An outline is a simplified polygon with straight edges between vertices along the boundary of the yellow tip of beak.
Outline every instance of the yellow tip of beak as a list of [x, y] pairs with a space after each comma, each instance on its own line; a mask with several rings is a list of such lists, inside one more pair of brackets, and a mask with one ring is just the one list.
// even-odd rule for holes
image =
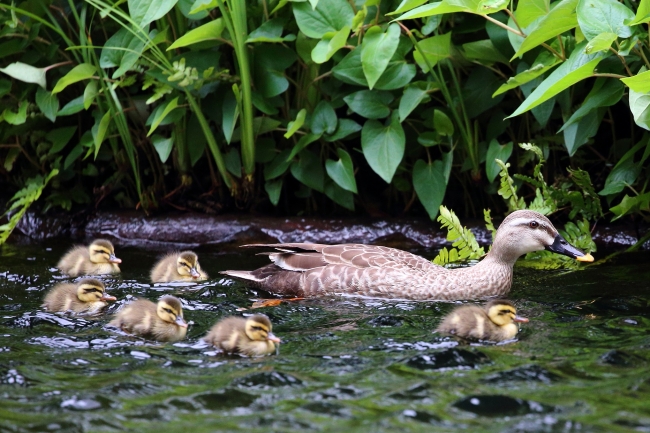
[[583, 262], [593, 262], [594, 260], [593, 256], [591, 254], [587, 254], [583, 256], [581, 256], [576, 258], [576, 260]]

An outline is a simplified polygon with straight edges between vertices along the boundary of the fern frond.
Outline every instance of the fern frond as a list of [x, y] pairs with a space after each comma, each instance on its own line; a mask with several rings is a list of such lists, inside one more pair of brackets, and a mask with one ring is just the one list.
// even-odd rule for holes
[[468, 229], [463, 227], [455, 213], [449, 210], [445, 206], [440, 206], [440, 211], [437, 219], [441, 224], [442, 228], [446, 228], [448, 232], [447, 236], [447, 240], [452, 242], [452, 248], [448, 251], [445, 247], [433, 261], [437, 264], [445, 264], [460, 260], [477, 259], [483, 256], [485, 253], [483, 248], [479, 246], [473, 233]]
[[508, 173], [508, 168], [510, 167], [510, 163], [504, 163], [499, 159], [495, 159], [495, 162], [502, 168], [499, 174], [501, 179], [498, 194], [502, 196], [507, 202], [510, 211], [512, 211], [526, 208], [523, 199], [519, 199], [516, 193], [516, 189], [514, 185], [514, 181]]

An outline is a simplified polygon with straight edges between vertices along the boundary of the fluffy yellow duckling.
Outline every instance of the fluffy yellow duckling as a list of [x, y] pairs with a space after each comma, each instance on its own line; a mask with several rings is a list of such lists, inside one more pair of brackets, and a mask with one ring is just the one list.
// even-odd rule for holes
[[104, 239], [96, 239], [88, 246], [76, 246], [69, 251], [62, 257], [57, 266], [62, 272], [73, 277], [81, 275], [95, 275], [119, 273], [121, 268], [117, 265], [123, 261], [115, 256], [113, 244], [109, 241]]
[[58, 284], [50, 290], [44, 299], [43, 307], [48, 311], [53, 312], [64, 312], [71, 311], [75, 313], [90, 314], [96, 314], [107, 305], [107, 301], [116, 301], [115, 297], [106, 294], [104, 284], [95, 279], [86, 278], [75, 284], [69, 283], [62, 283]]
[[459, 307], [443, 318], [436, 331], [462, 338], [497, 342], [511, 339], [515, 337], [519, 329], [517, 323], [528, 323], [528, 319], [516, 315], [516, 308], [509, 300], [491, 300], [483, 308], [471, 305]]
[[238, 353], [249, 356], [262, 356], [273, 353], [276, 349], [275, 343], [279, 343], [282, 341], [272, 333], [272, 325], [268, 317], [260, 314], [256, 314], [247, 318], [237, 317], [228, 317], [223, 319], [215, 324], [204, 338], [206, 342], [219, 348], [229, 354]]
[[199, 281], [207, 279], [208, 275], [202, 270], [199, 264], [197, 255], [191, 251], [184, 251], [169, 254], [158, 261], [151, 271], [151, 279], [153, 283], [179, 281]]
[[146, 338], [164, 342], [173, 342], [181, 340], [186, 336], [188, 324], [183, 317], [181, 302], [175, 297], [167, 295], [162, 297], [157, 304], [145, 299], [139, 299], [130, 303], [123, 309], [117, 313], [109, 325], [119, 328], [125, 332], [140, 336]]

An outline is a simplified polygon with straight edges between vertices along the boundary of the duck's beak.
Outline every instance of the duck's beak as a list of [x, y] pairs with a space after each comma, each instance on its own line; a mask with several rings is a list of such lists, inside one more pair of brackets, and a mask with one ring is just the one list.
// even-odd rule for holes
[[516, 315], [513, 319], [514, 322], [519, 323], [528, 323], [530, 319]]
[[105, 294], [100, 297], [100, 301], [116, 301], [116, 297]]
[[280, 339], [273, 334], [274, 333], [269, 333], [267, 337], [267, 340], [277, 343], [281, 343], [281, 339]]
[[198, 272], [196, 268], [192, 267], [190, 270], [190, 273], [191, 277], [195, 279], [200, 277], [200, 273]]
[[176, 324], [181, 327], [186, 328], [189, 326], [182, 316], [177, 316], [176, 320], [175, 321]]
[[117, 258], [114, 254], [110, 254], [109, 258], [109, 262], [112, 263], [119, 264], [123, 261], [121, 259]]
[[580, 250], [570, 244], [558, 233], [555, 238], [553, 244], [546, 246], [546, 249], [553, 252], [571, 257], [577, 259], [578, 261], [591, 262], [595, 259], [590, 254], [586, 254]]

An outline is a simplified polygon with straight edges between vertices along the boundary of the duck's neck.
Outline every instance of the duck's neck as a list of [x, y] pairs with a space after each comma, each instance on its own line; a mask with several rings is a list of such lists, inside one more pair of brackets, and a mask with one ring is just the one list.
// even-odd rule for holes
[[471, 267], [457, 269], [453, 272], [461, 272], [465, 275], [459, 280], [468, 285], [465, 289], [470, 294], [469, 298], [485, 298], [505, 295], [509, 292], [512, 283], [513, 269], [514, 261], [504, 261], [500, 255], [492, 254], [491, 250], [483, 260], [476, 265]]

